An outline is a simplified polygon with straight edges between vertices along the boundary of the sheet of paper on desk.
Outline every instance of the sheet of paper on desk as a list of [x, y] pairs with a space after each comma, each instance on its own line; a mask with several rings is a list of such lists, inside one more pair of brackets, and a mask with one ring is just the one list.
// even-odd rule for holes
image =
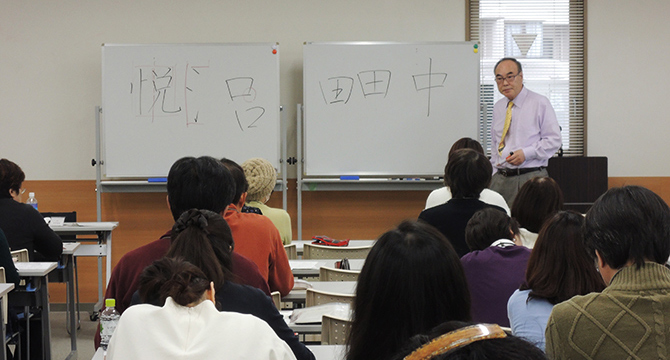
[[315, 269], [318, 263], [317, 261], [303, 261], [295, 262], [291, 260], [289, 260], [289, 264], [292, 270], [293, 269]]

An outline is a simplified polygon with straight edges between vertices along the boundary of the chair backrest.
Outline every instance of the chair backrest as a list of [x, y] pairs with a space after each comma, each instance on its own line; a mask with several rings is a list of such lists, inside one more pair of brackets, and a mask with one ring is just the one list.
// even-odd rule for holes
[[[2, 309], [3, 323], [6, 325], [8, 321], [8, 296], [4, 296], [2, 299]], [[0, 267], [0, 283], [6, 283], [6, 278], [5, 269], [4, 267]]]
[[274, 304], [277, 309], [277, 310], [281, 310], [281, 295], [279, 291], [275, 291], [271, 293], [271, 297]]
[[14, 262], [29, 262], [29, 253], [27, 249], [21, 249], [19, 250], [11, 251], [11, 255]]
[[320, 267], [320, 271], [319, 280], [322, 281], [357, 281], [359, 276], [360, 272], [359, 270], [345, 270], [327, 267]]
[[308, 307], [335, 302], [352, 304], [355, 296], [354, 294], [340, 294], [321, 291], [314, 289], [306, 289], [306, 295], [305, 306]]
[[352, 246], [341, 247], [317, 245], [306, 243], [303, 249], [303, 259], [340, 259], [344, 258], [353, 259], [365, 259], [372, 248], [372, 245], [368, 246], [350, 247]]
[[[78, 212], [74, 211], [69, 212], [39, 212], [44, 218], [49, 217], [64, 217], [66, 222], [77, 222], [77, 213]], [[63, 241], [76, 241], [76, 235], [59, 235]]]
[[294, 260], [298, 258], [297, 255], [297, 245], [295, 244], [288, 244], [283, 246], [287, 254], [288, 259], [290, 260]]
[[322, 317], [321, 345], [345, 345], [351, 326], [351, 320], [340, 318], [325, 314]]

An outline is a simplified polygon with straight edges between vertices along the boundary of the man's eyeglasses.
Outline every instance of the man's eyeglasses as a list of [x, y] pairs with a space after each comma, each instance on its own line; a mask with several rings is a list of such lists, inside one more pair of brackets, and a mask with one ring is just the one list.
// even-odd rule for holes
[[505, 80], [509, 81], [508, 82], [508, 83], [512, 83], [515, 79], [515, 78], [521, 74], [521, 72], [520, 72], [515, 75], [511, 75], [511, 74], [504, 77], [502, 76], [496, 76], [495, 80], [496, 80], [497, 83], [501, 83]]

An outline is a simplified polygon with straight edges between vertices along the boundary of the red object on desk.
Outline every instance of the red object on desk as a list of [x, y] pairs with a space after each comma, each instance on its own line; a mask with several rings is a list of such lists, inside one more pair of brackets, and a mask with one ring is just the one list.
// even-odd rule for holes
[[341, 247], [345, 246], [348, 246], [349, 242], [349, 239], [343, 240], [338, 240], [325, 236], [314, 236], [311, 240], [315, 240], [311, 243], [316, 245], [337, 246]]

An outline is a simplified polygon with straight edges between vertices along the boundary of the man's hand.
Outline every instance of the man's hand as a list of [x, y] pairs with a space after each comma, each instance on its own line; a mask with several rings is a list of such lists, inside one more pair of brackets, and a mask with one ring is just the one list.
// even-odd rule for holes
[[524, 151], [520, 149], [515, 151], [512, 154], [506, 158], [506, 162], [511, 164], [517, 166], [521, 165], [525, 160], [525, 156], [523, 152]]

